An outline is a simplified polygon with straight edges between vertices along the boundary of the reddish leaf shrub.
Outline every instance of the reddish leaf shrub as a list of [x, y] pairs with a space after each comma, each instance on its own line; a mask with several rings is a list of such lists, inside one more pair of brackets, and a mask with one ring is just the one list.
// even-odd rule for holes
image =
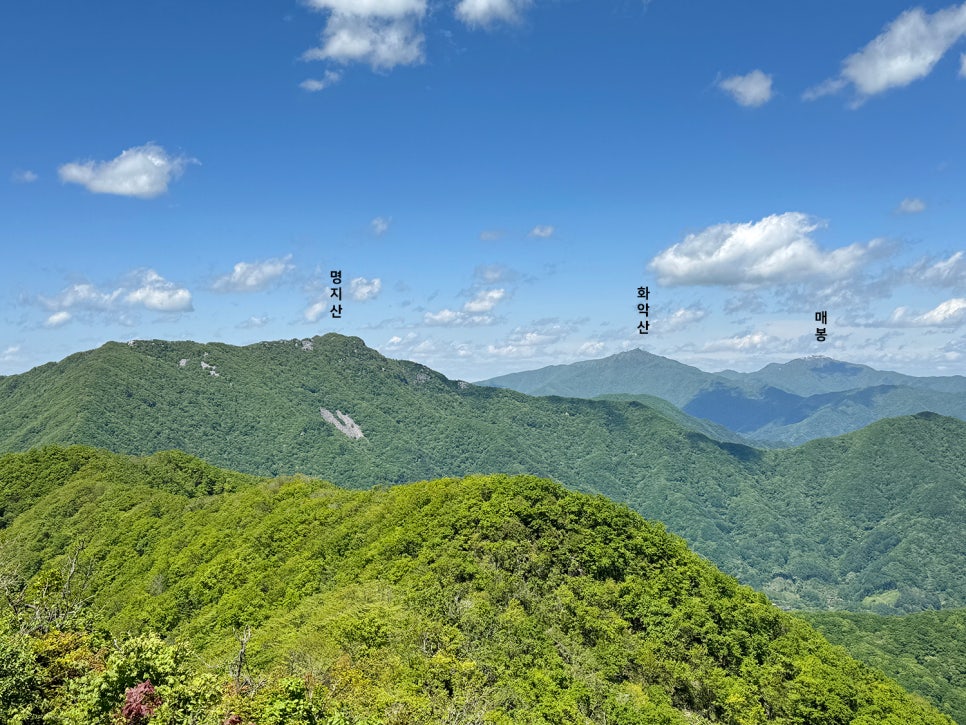
[[144, 725], [160, 705], [161, 701], [149, 679], [148, 679], [132, 688], [128, 688], [125, 693], [125, 702], [120, 713], [125, 721], [131, 725]]

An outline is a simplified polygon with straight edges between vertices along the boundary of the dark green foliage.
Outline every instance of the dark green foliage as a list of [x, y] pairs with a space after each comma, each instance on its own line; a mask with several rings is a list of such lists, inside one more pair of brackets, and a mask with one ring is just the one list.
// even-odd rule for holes
[[[952, 419], [916, 416], [880, 422], [854, 434], [773, 453], [708, 438], [677, 423], [682, 415], [635, 402], [540, 398], [452, 381], [420, 365], [386, 359], [355, 338], [329, 335], [311, 340], [262, 343], [242, 348], [185, 342], [140, 341], [131, 345], [112, 344], [0, 381], [0, 443], [9, 450], [50, 441], [91, 444], [141, 456], [178, 447], [218, 465], [263, 475], [315, 474], [351, 488], [473, 473], [528, 473], [552, 478], [574, 489], [601, 493], [667, 525], [701, 554], [788, 608], [847, 608], [894, 613], [966, 605], [966, 560], [956, 522], [966, 517], [962, 486], [966, 456], [966, 424]], [[183, 454], [167, 452], [130, 465], [151, 468], [151, 485], [175, 493], [206, 496], [247, 485], [246, 477], [221, 472]], [[0, 526], [6, 525], [36, 497], [101, 453], [68, 450], [55, 453], [59, 464], [43, 472], [45, 483], [28, 489], [19, 469], [40, 453], [0, 459]], [[321, 408], [350, 414], [366, 437], [353, 441], [321, 418]]]
[[[624, 507], [531, 476], [473, 476], [353, 492], [301, 477], [251, 482], [232, 491], [203, 496], [161, 484], [143, 461], [91, 451], [91, 463], [40, 495], [0, 535], [4, 565], [32, 580], [61, 567], [84, 540], [83, 559], [92, 564], [91, 605], [97, 631], [130, 632], [113, 640], [82, 632], [53, 649], [62, 654], [40, 657], [41, 644], [67, 635], [51, 632], [23, 637], [13, 625], [0, 634], [0, 648], [23, 665], [0, 683], [0, 712], [56, 712], [64, 723], [106, 724], [120, 715], [129, 690], [150, 679], [159, 702], [152, 722], [381, 723], [702, 723], [946, 723], [950, 721], [822, 639], [807, 624], [784, 613], [689, 551], [682, 540]], [[52, 675], [52, 660], [75, 662], [73, 674]], [[32, 463], [40, 482], [47, 480], [42, 456]], [[212, 480], [233, 480], [232, 475], [206, 470]], [[52, 466], [62, 465], [56, 448], [47, 450]], [[196, 470], [190, 461], [178, 460], [177, 470]], [[172, 647], [156, 635], [184, 643]]]
[[846, 647], [855, 658], [881, 670], [907, 688], [925, 696], [940, 710], [950, 715], [959, 723], [966, 723], [966, 609], [925, 612], [900, 616], [885, 616], [839, 612], [802, 613], [801, 616], [822, 632], [833, 643]]
[[625, 394], [619, 393], [596, 396], [592, 399], [622, 402], [635, 402], [646, 406], [656, 411], [686, 429], [701, 433], [715, 440], [745, 445], [757, 445], [723, 426], [708, 420], [689, 415], [665, 400], [656, 396], [643, 394]]

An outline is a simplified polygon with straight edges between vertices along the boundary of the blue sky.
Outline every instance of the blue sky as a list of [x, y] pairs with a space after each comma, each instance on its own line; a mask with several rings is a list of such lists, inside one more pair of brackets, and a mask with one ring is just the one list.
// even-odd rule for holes
[[[44, 3], [5, 3], [1, 11], [0, 226], [5, 260], [0, 270], [0, 374], [11, 374], [113, 340], [156, 338], [246, 343], [335, 332], [357, 335], [388, 356], [418, 360], [454, 378], [472, 379], [641, 348], [708, 369], [751, 369], [813, 353], [915, 374], [966, 373], [966, 136], [966, 3], [832, 2], [617, 0], [279, 0], [263, 3], [102, 0], [95, 5], [52, 0]], [[342, 269], [343, 318], [329, 315], [331, 269]], [[637, 287], [650, 288], [649, 335], [638, 334]], [[827, 340], [816, 341], [814, 313], [828, 312]]]

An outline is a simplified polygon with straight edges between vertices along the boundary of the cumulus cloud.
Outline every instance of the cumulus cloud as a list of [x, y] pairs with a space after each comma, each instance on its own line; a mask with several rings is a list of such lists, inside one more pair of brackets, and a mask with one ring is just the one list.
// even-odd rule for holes
[[307, 5], [317, 10], [328, 11], [336, 13], [383, 17], [404, 17], [411, 14], [424, 14], [426, 7], [426, 0], [307, 0]]
[[398, 65], [409, 65], [422, 62], [424, 37], [418, 25], [426, 10], [426, 0], [310, 0], [310, 6], [329, 13], [319, 46], [303, 53], [304, 60], [332, 61], [343, 64], [358, 62], [366, 63], [376, 70], [388, 70]]
[[215, 291], [222, 292], [253, 292], [263, 290], [277, 280], [287, 272], [294, 269], [294, 265], [290, 264], [291, 254], [284, 257], [252, 262], [239, 262], [234, 265], [232, 272], [216, 279], [212, 286]]
[[479, 233], [479, 237], [481, 241], [494, 241], [498, 240], [502, 238], [505, 232], [498, 230], [485, 230]]
[[172, 157], [160, 146], [151, 143], [128, 149], [112, 160], [99, 162], [91, 161], [66, 163], [58, 169], [60, 179], [66, 183], [78, 183], [94, 193], [104, 193], [148, 199], [167, 193], [169, 182], [180, 177], [187, 165], [196, 161], [183, 156]]
[[723, 90], [729, 93], [738, 104], [747, 107], [758, 107], [768, 102], [772, 96], [772, 76], [757, 69], [745, 75], [736, 75], [720, 80], [717, 85]]
[[306, 321], [312, 323], [317, 322], [320, 317], [332, 308], [327, 299], [321, 299], [311, 304], [303, 313], [303, 316]]
[[802, 98], [811, 100], [837, 92], [849, 86], [853, 87], [858, 97], [856, 105], [861, 104], [865, 99], [893, 88], [903, 87], [928, 75], [953, 44], [966, 34], [966, 3], [928, 14], [920, 6], [903, 12], [861, 50], [847, 57], [843, 62], [840, 74], [806, 91]]
[[659, 320], [663, 329], [668, 332], [683, 329], [704, 319], [708, 314], [708, 310], [699, 306], [693, 306], [677, 309], [664, 320]]
[[318, 92], [330, 87], [341, 80], [342, 76], [341, 72], [330, 70], [326, 70], [322, 78], [316, 79], [307, 79], [299, 84], [300, 88], [309, 92]]
[[904, 327], [960, 327], [966, 320], [966, 298], [952, 298], [941, 303], [931, 310], [918, 315], [910, 312], [907, 307], [900, 307], [895, 309], [887, 323], [889, 326]]
[[50, 309], [66, 309], [74, 307], [91, 310], [106, 310], [111, 308], [124, 293], [124, 288], [118, 288], [109, 292], [102, 292], [93, 285], [88, 283], [76, 283], [66, 288], [55, 298], [41, 298], [42, 303]]
[[551, 225], [537, 225], [530, 231], [529, 235], [530, 237], [545, 238], [551, 237], [555, 231], [555, 227]]
[[466, 24], [472, 26], [488, 26], [498, 22], [514, 23], [518, 21], [523, 10], [530, 4], [530, 0], [460, 0], [455, 9], [456, 17]]
[[354, 300], [365, 301], [376, 298], [381, 290], [382, 285], [380, 277], [369, 280], [363, 277], [359, 277], [351, 280], [350, 285], [350, 295]]
[[69, 286], [54, 297], [40, 297], [38, 302], [50, 312], [44, 324], [49, 327], [58, 327], [76, 318], [78, 313], [98, 313], [113, 316], [117, 320], [125, 320], [129, 311], [137, 308], [166, 313], [179, 313], [193, 310], [191, 292], [164, 278], [152, 269], [144, 269], [130, 273], [124, 282], [109, 291], [104, 291], [89, 283], [76, 283]]
[[472, 313], [487, 312], [491, 311], [499, 301], [503, 299], [506, 293], [505, 289], [500, 288], [498, 289], [482, 290], [472, 299], [464, 305], [464, 311]]
[[21, 345], [10, 345], [0, 355], [0, 362], [9, 362], [15, 360], [18, 356], [21, 349]]
[[773, 346], [779, 339], [761, 331], [755, 331], [709, 342], [704, 345], [702, 350], [706, 352], [737, 351], [741, 352], [763, 350]]
[[537, 358], [548, 354], [552, 354], [551, 347], [563, 341], [579, 327], [580, 321], [574, 320], [561, 320], [557, 318], [543, 318], [526, 325], [514, 328], [505, 339], [494, 344], [489, 344], [486, 348], [487, 354], [498, 357], [513, 358]]
[[907, 214], [914, 214], [923, 212], [926, 208], [926, 204], [922, 199], [916, 198], [905, 198], [900, 203], [896, 209], [896, 213]]
[[429, 338], [423, 338], [414, 333], [410, 332], [404, 337], [397, 335], [392, 336], [387, 342], [383, 348], [388, 352], [397, 353], [403, 353], [407, 355], [423, 355], [436, 352], [438, 348], [436, 342]]
[[505, 289], [491, 289], [487, 290], [480, 290], [473, 298], [466, 302], [460, 310], [445, 308], [437, 312], [425, 312], [423, 320], [424, 324], [438, 326], [480, 326], [492, 324], [496, 320], [493, 316], [488, 314], [506, 295]]
[[16, 170], [11, 174], [11, 179], [14, 183], [27, 184], [37, 181], [39, 177], [38, 174], [31, 170]]
[[380, 237], [388, 231], [391, 223], [391, 218], [379, 216], [373, 219], [370, 223], [370, 228], [375, 236]]
[[72, 319], [72, 314], [66, 310], [61, 310], [50, 315], [44, 322], [44, 326], [52, 328], [62, 326]]
[[600, 355], [606, 348], [606, 344], [601, 341], [588, 341], [581, 344], [577, 349], [577, 354], [582, 357], [586, 357]]
[[766, 217], [756, 222], [718, 224], [694, 234], [658, 254], [647, 267], [659, 275], [660, 283], [668, 285], [716, 285], [749, 288], [823, 277], [830, 278], [843, 277], [871, 256], [872, 251], [882, 243], [878, 240], [864, 244], [855, 244], [828, 252], [820, 250], [810, 235], [822, 226], [820, 222], [802, 213], [790, 212]]
[[192, 299], [191, 294], [187, 289], [179, 287], [157, 274], [154, 270], [148, 269], [140, 274], [140, 285], [126, 293], [124, 299], [127, 304], [135, 306], [142, 306], [150, 310], [165, 312], [177, 312], [190, 311], [192, 307]]
[[238, 327], [242, 329], [256, 329], [261, 328], [268, 324], [271, 320], [271, 318], [264, 316], [252, 316], [238, 325]]
[[926, 259], [921, 260], [907, 269], [905, 275], [907, 280], [913, 283], [939, 287], [959, 287], [966, 290], [966, 254], [959, 250], [946, 259], [941, 259], [937, 261]]

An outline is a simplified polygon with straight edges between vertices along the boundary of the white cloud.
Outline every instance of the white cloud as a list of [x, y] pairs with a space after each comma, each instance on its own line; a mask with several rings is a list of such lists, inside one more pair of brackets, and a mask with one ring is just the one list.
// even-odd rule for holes
[[962, 53], [960, 57], [960, 65], [959, 76], [965, 78], [966, 78], [966, 53]]
[[[368, 63], [374, 70], [388, 70], [398, 65], [410, 65], [422, 62], [424, 35], [418, 30], [416, 13], [405, 15], [386, 15], [336, 11], [331, 14], [322, 35], [322, 44], [305, 52], [302, 58], [306, 60], [326, 60], [341, 63], [359, 62]], [[426, 3], [415, 3], [424, 9]], [[374, 2], [361, 5], [380, 5]]]
[[359, 277], [351, 280], [350, 285], [350, 294], [354, 300], [365, 301], [376, 298], [381, 290], [382, 285], [380, 277], [369, 280], [363, 277]]
[[318, 79], [307, 79], [299, 84], [300, 88], [309, 92], [318, 92], [330, 87], [341, 80], [342, 76], [341, 72], [330, 70], [326, 70], [322, 78]]
[[465, 304], [463, 308], [464, 312], [474, 313], [489, 312], [504, 298], [506, 293], [505, 289], [501, 289], [482, 290], [472, 299]]
[[849, 56], [843, 61], [840, 75], [806, 91], [802, 98], [810, 100], [837, 92], [850, 85], [856, 90], [859, 104], [867, 98], [893, 88], [905, 86], [928, 75], [953, 44], [966, 34], [966, 3], [929, 14], [919, 7], [908, 10], [901, 14], [861, 50]]
[[127, 313], [132, 307], [167, 313], [179, 313], [193, 310], [191, 292], [167, 280], [150, 269], [135, 271], [128, 275], [124, 282], [111, 291], [102, 291], [90, 283], [74, 283], [52, 298], [40, 297], [39, 301], [50, 313], [44, 323], [48, 327], [58, 327], [76, 318], [78, 312], [107, 314], [113, 316], [115, 321], [130, 321]]
[[39, 177], [38, 174], [31, 170], [17, 170], [12, 173], [11, 180], [16, 183], [28, 184], [37, 181]]
[[314, 323], [325, 313], [329, 311], [332, 308], [327, 299], [320, 299], [309, 306], [303, 313], [304, 318], [307, 322]]
[[772, 96], [772, 76], [757, 69], [745, 75], [735, 75], [719, 81], [718, 86], [730, 94], [737, 103], [746, 107], [758, 107], [768, 102]]
[[921, 260], [906, 270], [906, 277], [910, 282], [939, 287], [960, 287], [966, 291], [966, 253], [958, 251], [946, 259], [933, 262], [929, 260]]
[[664, 331], [668, 332], [685, 328], [702, 320], [708, 315], [708, 310], [699, 306], [676, 309], [670, 316], [663, 320], [658, 319]]
[[391, 224], [391, 218], [379, 216], [371, 220], [370, 225], [372, 232], [375, 236], [380, 237], [387, 232]]
[[778, 339], [760, 330], [742, 335], [738, 335], [709, 342], [704, 345], [702, 350], [706, 352], [733, 351], [748, 351], [763, 350], [772, 346]]
[[836, 278], [844, 276], [860, 265], [881, 242], [876, 239], [866, 245], [855, 244], [828, 252], [821, 251], [809, 235], [823, 224], [802, 213], [790, 212], [766, 217], [757, 222], [717, 224], [688, 237], [658, 254], [647, 267], [658, 273], [661, 284], [674, 285], [719, 285], [746, 288], [789, 282], [797, 282], [816, 277]]
[[423, 319], [424, 324], [436, 326], [483, 326], [492, 324], [496, 321], [493, 316], [485, 313], [490, 311], [503, 296], [504, 290], [493, 290], [486, 292], [482, 292], [473, 299], [464, 304], [462, 310], [456, 310], [445, 308], [437, 312], [425, 312]]
[[926, 204], [922, 199], [916, 198], [905, 198], [900, 203], [896, 209], [896, 213], [909, 214], [914, 214], [922, 212], [926, 209]]
[[167, 192], [169, 183], [180, 176], [188, 164], [197, 162], [184, 156], [172, 157], [160, 146], [151, 143], [128, 149], [112, 160], [100, 162], [74, 162], [62, 165], [58, 171], [60, 179], [67, 183], [79, 183], [93, 193], [103, 193], [147, 199], [156, 197]]
[[487, 26], [497, 22], [505, 22], [512, 23], [519, 20], [521, 12], [530, 4], [530, 0], [460, 0], [456, 7], [455, 13], [458, 18], [467, 25], [476, 26]]
[[580, 345], [577, 350], [577, 355], [584, 357], [595, 356], [601, 354], [606, 348], [606, 343], [599, 341], [589, 341]]
[[461, 322], [466, 316], [458, 311], [447, 308], [445, 308], [437, 312], [426, 312], [424, 315], [424, 323], [432, 325], [450, 325], [461, 324]]
[[0, 362], [9, 362], [16, 359], [20, 353], [21, 347], [18, 345], [10, 345], [0, 355]]
[[307, 4], [314, 9], [349, 15], [358, 15], [390, 18], [411, 15], [422, 15], [426, 9], [426, 0], [307, 0]]
[[838, 78], [832, 78], [805, 90], [802, 95], [802, 100], [807, 101], [812, 101], [830, 95], [837, 93], [846, 87], [847, 83], [844, 79]]
[[485, 284], [495, 284], [501, 282], [508, 282], [515, 281], [519, 275], [512, 269], [502, 264], [478, 265], [474, 271], [474, 278]]
[[485, 230], [479, 233], [479, 237], [481, 241], [494, 241], [498, 240], [504, 236], [504, 232], [497, 230]]
[[106, 310], [111, 308], [124, 292], [123, 288], [116, 289], [111, 292], [102, 292], [89, 283], [77, 283], [66, 288], [56, 298], [41, 298], [41, 302], [50, 309], [65, 309], [73, 307], [95, 310]]
[[191, 294], [187, 289], [181, 288], [157, 274], [154, 270], [148, 269], [141, 273], [140, 286], [130, 291], [125, 295], [124, 299], [128, 304], [136, 306], [140, 305], [148, 309], [163, 312], [175, 312], [190, 311], [192, 307], [192, 299]]
[[252, 316], [238, 325], [239, 328], [244, 329], [256, 329], [261, 328], [268, 324], [271, 320], [271, 318], [264, 316]]
[[212, 286], [215, 291], [224, 292], [253, 292], [263, 290], [287, 272], [294, 269], [294, 265], [290, 264], [291, 254], [281, 258], [275, 258], [251, 263], [245, 262], [239, 262], [234, 265], [232, 272], [216, 279]]
[[898, 307], [892, 314], [887, 324], [891, 326], [904, 327], [960, 327], [966, 320], [966, 298], [953, 298], [943, 302], [931, 310], [918, 315], [910, 313], [908, 307]]
[[72, 314], [66, 310], [61, 310], [50, 315], [44, 322], [44, 326], [52, 328], [61, 326], [72, 319]]
[[550, 238], [554, 233], [555, 227], [551, 225], [536, 225], [530, 232], [528, 236], [542, 238]]

